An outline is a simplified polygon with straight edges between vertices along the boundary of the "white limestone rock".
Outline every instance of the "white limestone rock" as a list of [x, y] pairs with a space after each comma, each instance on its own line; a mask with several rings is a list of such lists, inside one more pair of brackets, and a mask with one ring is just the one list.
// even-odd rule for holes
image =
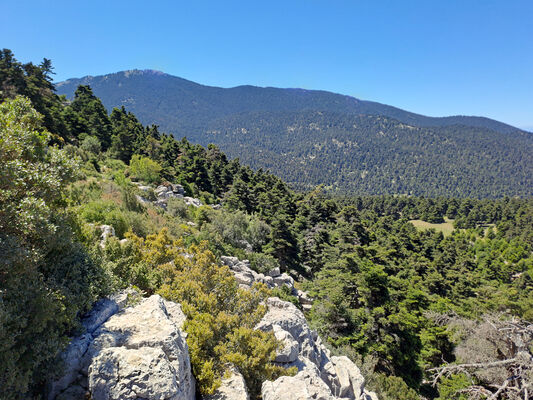
[[206, 396], [205, 395], [204, 400], [249, 400], [249, 396], [243, 376], [237, 371], [238, 370], [233, 369], [230, 376], [222, 380], [221, 385], [212, 395]]
[[279, 350], [276, 355], [275, 362], [282, 363], [290, 363], [294, 362], [297, 358], [299, 351], [299, 346], [298, 342], [294, 339], [290, 333], [284, 330], [277, 325], [273, 325], [273, 331], [275, 336], [277, 340], [283, 343], [283, 348]]
[[337, 378], [340, 385], [340, 390], [339, 395], [342, 397], [346, 397], [352, 399], [360, 399], [363, 393], [365, 381], [359, 369], [348, 357], [344, 356], [339, 357], [333, 356], [331, 360], [334, 366]]
[[186, 196], [182, 198], [183, 199], [187, 205], [191, 205], [195, 207], [199, 207], [203, 205], [199, 199]]
[[123, 347], [113, 347], [102, 350], [93, 360], [89, 369], [89, 389], [92, 400], [161, 399], [177, 400], [193, 398], [187, 396], [176, 377], [176, 372], [169, 358], [161, 348], [145, 347], [137, 349], [130, 349]]
[[[355, 364], [346, 357], [332, 357], [316, 332], [310, 329], [302, 312], [290, 302], [283, 301], [278, 298], [269, 298], [266, 303], [268, 311], [255, 328], [264, 331], [272, 331], [277, 338], [284, 343], [284, 348], [278, 352], [276, 360], [279, 364], [288, 367], [294, 366], [298, 368], [298, 374], [293, 377], [282, 377], [273, 382], [269, 381], [264, 382], [262, 386], [262, 394], [263, 400], [289, 400], [312, 399], [334, 400], [339, 399], [360, 400], [375, 399], [368, 397], [376, 394], [364, 391], [364, 378]], [[298, 350], [296, 354], [291, 354], [293, 348]]]
[[311, 399], [316, 400], [336, 400], [337, 398], [331, 394], [329, 387], [315, 374], [306, 371], [302, 371], [293, 377], [286, 376], [278, 378], [276, 381], [265, 381], [262, 386], [262, 400], [307, 400]]
[[[134, 306], [125, 308], [119, 311], [127, 301], [120, 297], [115, 300], [117, 307], [110, 307], [107, 301], [103, 301], [86, 320], [87, 326], [96, 327], [92, 332], [73, 340], [66, 353], [65, 360], [72, 360], [63, 378], [51, 385], [48, 399], [68, 399], [71, 393], [79, 393], [84, 386], [84, 382], [80, 382], [80, 375], [84, 378], [87, 394], [92, 400], [137, 399], [193, 400], [195, 396], [195, 382], [192, 374], [185, 334], [180, 330], [186, 318], [178, 304], [166, 301], [155, 294]], [[105, 320], [112, 311], [114, 313]]]

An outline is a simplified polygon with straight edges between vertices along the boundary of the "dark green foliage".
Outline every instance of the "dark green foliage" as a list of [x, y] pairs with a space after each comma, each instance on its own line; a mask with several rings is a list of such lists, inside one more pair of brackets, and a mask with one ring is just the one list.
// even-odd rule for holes
[[18, 95], [27, 96], [31, 101], [33, 106], [43, 117], [43, 126], [52, 133], [58, 135], [64, 139], [70, 139], [70, 134], [65, 125], [62, 115], [63, 103], [60, 97], [55, 94], [52, 80], [53, 68], [50, 60], [45, 58], [38, 66], [31, 63], [23, 64], [16, 60], [10, 49], [4, 49], [0, 51], [0, 103], [8, 98], [13, 98]]
[[[194, 142], [206, 146], [210, 143], [218, 144], [229, 157], [239, 157], [243, 163], [254, 168], [265, 168], [282, 177], [294, 188], [308, 190], [319, 184], [327, 185], [328, 190], [356, 194], [402, 194], [432, 196], [474, 197], [531, 196], [533, 184], [533, 135], [487, 118], [458, 116], [443, 118], [429, 118], [377, 103], [362, 101], [328, 92], [243, 86], [230, 89], [212, 88], [153, 71], [129, 71], [103, 76], [69, 80], [58, 85], [58, 91], [70, 97], [78, 85], [90, 84], [109, 110], [128, 102], [127, 108], [138, 116], [141, 122], [158, 124], [166, 131], [180, 137], [185, 135]], [[196, 166], [200, 174], [194, 180], [204, 180], [206, 171]]]
[[106, 111], [100, 100], [92, 92], [90, 86], [80, 86], [75, 93], [74, 99], [70, 105], [66, 107], [63, 114], [65, 118], [68, 128], [75, 137], [83, 137], [87, 135], [96, 137], [100, 142], [103, 150], [109, 149], [111, 136], [113, 132], [110, 120]]
[[203, 144], [216, 143], [231, 157], [238, 157], [246, 164], [254, 168], [266, 168], [280, 176], [297, 189], [309, 190], [320, 184], [325, 184], [328, 190], [353, 194], [404, 194], [411, 195], [490, 198], [506, 195], [531, 196], [533, 186], [533, 135], [523, 132], [503, 134], [480, 128], [461, 126], [426, 128], [409, 125], [381, 116], [364, 115], [354, 116], [324, 112], [297, 112], [240, 114], [230, 118], [213, 122], [203, 135], [190, 135], [191, 139]]
[[128, 163], [133, 154], [137, 144], [144, 138], [144, 128], [133, 114], [126, 111], [124, 107], [120, 109], [113, 109], [110, 118], [112, 124], [113, 132], [111, 147], [111, 153], [114, 157]]
[[[317, 219], [317, 213], [306, 212], [294, 222], [308, 229], [298, 230], [304, 244], [301, 248], [302, 263], [311, 265], [318, 260], [319, 269], [308, 269], [315, 277], [307, 286], [315, 300], [311, 318], [317, 328], [335, 346], [351, 346], [359, 355], [376, 358], [375, 371], [401, 377], [412, 389], [425, 390], [420, 385], [424, 369], [454, 360], [454, 344], [449, 332], [426, 318], [427, 311], [460, 313], [470, 318], [477, 318], [487, 311], [505, 311], [527, 319], [531, 318], [533, 283], [531, 266], [533, 262], [530, 251], [530, 246], [504, 228], [502, 221], [514, 209], [530, 210], [531, 200], [517, 200], [512, 204], [496, 201], [406, 199], [389, 197], [345, 199], [346, 206], [328, 222], [327, 214]], [[414, 213], [424, 213], [436, 207], [444, 212], [448, 205], [453, 206], [456, 218], [468, 217], [473, 210], [483, 210], [483, 216], [472, 218], [483, 225], [490, 221], [503, 229], [483, 236], [483, 228], [455, 233], [449, 237], [433, 231], [419, 232], [405, 219], [390, 216], [401, 215], [408, 217]], [[313, 230], [311, 221], [329, 232], [329, 239], [324, 239], [321, 246], [309, 252], [304, 251], [309, 235]], [[346, 223], [347, 218], [355, 222], [353, 232]], [[312, 204], [316, 200], [312, 198], [304, 203]], [[307, 195], [317, 198], [317, 193]], [[532, 228], [524, 228], [525, 233]]]
[[40, 116], [31, 106], [29, 100], [19, 97], [0, 104], [0, 213], [0, 321], [0, 386], [2, 390], [0, 397], [14, 399], [28, 398], [29, 393], [43, 383], [58, 366], [53, 361], [67, 342], [67, 335], [76, 327], [78, 314], [86, 310], [99, 295], [105, 293], [107, 285], [99, 265], [76, 239], [76, 225], [65, 211], [63, 197], [64, 187], [73, 177], [73, 172], [78, 165], [62, 151], [47, 146], [50, 134], [40, 129]]
[[228, 89], [205, 86], [157, 71], [149, 70], [133, 70], [100, 76], [68, 80], [57, 85], [58, 92], [72, 98], [74, 92], [79, 85], [91, 85], [109, 110], [128, 101], [128, 109], [133, 112], [145, 123], [157, 122], [164, 131], [180, 135], [192, 133], [206, 127], [211, 121], [242, 113], [256, 112], [307, 111], [327, 111], [353, 115], [379, 115], [395, 119], [407, 124], [418, 126], [445, 126], [462, 125], [486, 128], [503, 133], [517, 132], [517, 128], [483, 117], [456, 116], [440, 118], [434, 118], [408, 112], [391, 106], [324, 91], [297, 89], [264, 88], [251, 86], [240, 86]]

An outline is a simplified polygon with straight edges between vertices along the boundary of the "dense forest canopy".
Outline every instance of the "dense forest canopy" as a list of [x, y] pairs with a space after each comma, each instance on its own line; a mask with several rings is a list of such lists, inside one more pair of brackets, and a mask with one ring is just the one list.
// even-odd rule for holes
[[[296, 301], [289, 292], [258, 287], [253, 291], [242, 291], [218, 258], [225, 254], [249, 260], [255, 271], [264, 272], [277, 267], [291, 274], [315, 301], [306, 316], [335, 353], [346, 354], [362, 367], [370, 387], [383, 399], [464, 399], [491, 396], [500, 399], [524, 399], [531, 393], [533, 344], [530, 330], [533, 313], [533, 198], [503, 198], [504, 193], [490, 193], [499, 199], [399, 196], [333, 196], [320, 186], [306, 192], [296, 192], [272, 173], [242, 165], [238, 159], [230, 160], [216, 145], [203, 146], [161, 132], [156, 125], [145, 126], [124, 106], [108, 112], [87, 84], [79, 86], [72, 101], [56, 95], [50, 81], [51, 65], [48, 59], [38, 66], [19, 63], [8, 49], [0, 53], [0, 255], [0, 354], [0, 398], [15, 399], [42, 397], [45, 383], [58, 368], [57, 355], [80, 328], [79, 319], [97, 298], [125, 287], [135, 287], [143, 294], [157, 293], [183, 304], [193, 369], [203, 395], [216, 389], [228, 363], [237, 364], [256, 399], [260, 381], [291, 373], [271, 363], [277, 346], [273, 336], [252, 329], [265, 310], [261, 303], [268, 294]], [[186, 195], [196, 197], [198, 207], [177, 198], [168, 200], [165, 208], [156, 206], [155, 186], [181, 183]], [[117, 235], [101, 243], [101, 224], [112, 225]], [[429, 227], [449, 224], [449, 234], [436, 229], [420, 229], [415, 222], [423, 220]], [[490, 376], [482, 371], [495, 365]]]
[[520, 130], [512, 126], [484, 117], [454, 116], [438, 118], [424, 116], [386, 105], [325, 91], [292, 88], [286, 89], [245, 85], [227, 89], [218, 87], [206, 86], [158, 71], [150, 70], [131, 70], [100, 76], [89, 76], [78, 79], [71, 79], [57, 84], [57, 91], [72, 100], [75, 91], [79, 85], [90, 85], [108, 109], [125, 105], [145, 123], [157, 122], [164, 130], [176, 134], [185, 129], [203, 127], [207, 122], [245, 112], [277, 112], [326, 111], [352, 115], [379, 115], [417, 126], [444, 126], [461, 125], [486, 128], [502, 133], [516, 132]]

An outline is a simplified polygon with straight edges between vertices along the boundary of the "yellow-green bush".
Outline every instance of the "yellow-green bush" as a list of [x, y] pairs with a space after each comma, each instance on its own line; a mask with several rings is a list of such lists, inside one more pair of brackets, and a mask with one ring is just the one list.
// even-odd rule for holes
[[268, 291], [264, 285], [257, 285], [251, 290], [240, 289], [232, 274], [227, 267], [217, 265], [215, 257], [207, 248], [207, 242], [185, 248], [183, 241], [171, 238], [167, 230], [163, 229], [156, 235], [149, 235], [145, 240], [130, 233], [126, 235], [133, 247], [129, 250], [133, 264], [144, 268], [146, 280], [143, 290], [148, 291], [158, 288], [157, 293], [170, 300], [180, 302], [187, 317], [184, 328], [188, 335], [187, 339], [194, 374], [200, 390], [203, 394], [210, 394], [219, 386], [221, 378], [230, 365], [234, 366], [243, 374], [252, 396], [258, 397], [262, 381], [295, 372], [281, 368], [272, 363], [279, 345], [272, 333], [257, 331], [253, 329], [267, 311], [262, 303], [268, 295]]
[[162, 167], [158, 163], [147, 157], [142, 156], [138, 155], [133, 155], [130, 164], [129, 170], [131, 175], [136, 178], [150, 183], [156, 183], [160, 178], [160, 174]]

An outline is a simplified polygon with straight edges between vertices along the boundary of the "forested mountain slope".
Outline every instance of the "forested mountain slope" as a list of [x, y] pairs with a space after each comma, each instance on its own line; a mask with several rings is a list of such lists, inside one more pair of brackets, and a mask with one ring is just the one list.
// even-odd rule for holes
[[454, 125], [446, 127], [424, 128], [408, 125], [386, 117], [305, 111], [278, 113], [247, 113], [216, 121], [201, 140], [201, 144], [216, 143], [231, 157], [238, 157], [245, 163], [255, 168], [268, 168], [297, 188], [306, 190], [320, 184], [328, 185], [330, 189], [338, 189], [357, 194], [398, 194], [469, 197], [500, 197], [504, 195], [531, 195], [533, 188], [533, 135], [517, 132], [504, 135], [487, 129]]
[[412, 195], [474, 197], [529, 196], [533, 190], [533, 135], [487, 118], [458, 116], [442, 118], [431, 118], [407, 112], [390, 106], [323, 91], [242, 86], [228, 89], [205, 86], [156, 71], [139, 71], [135, 70], [102, 76], [68, 80], [57, 85], [58, 92], [71, 98], [78, 84], [89, 84], [108, 110], [121, 105], [136, 114], [142, 123], [154, 123], [177, 137], [185, 137], [204, 146], [214, 142], [232, 158], [238, 157], [251, 167], [268, 169], [287, 180], [294, 188], [309, 189], [322, 183], [331, 191], [359, 194], [408, 194]]
[[78, 85], [90, 85], [96, 96], [100, 97], [107, 110], [124, 105], [138, 116], [142, 123], [156, 123], [165, 131], [170, 132], [178, 136], [191, 135], [190, 129], [205, 127], [205, 123], [221, 117], [243, 112], [256, 111], [300, 111], [307, 110], [332, 111], [341, 113], [382, 115], [396, 119], [402, 122], [420, 126], [446, 126], [458, 124], [481, 127], [505, 133], [519, 130], [506, 124], [483, 117], [455, 116], [436, 118], [413, 113], [391, 106], [325, 91], [252, 86], [248, 85], [231, 88], [210, 87], [157, 71], [149, 70], [131, 70], [95, 77], [89, 76], [78, 79], [70, 79], [55, 85], [59, 94], [65, 94], [71, 100]]

